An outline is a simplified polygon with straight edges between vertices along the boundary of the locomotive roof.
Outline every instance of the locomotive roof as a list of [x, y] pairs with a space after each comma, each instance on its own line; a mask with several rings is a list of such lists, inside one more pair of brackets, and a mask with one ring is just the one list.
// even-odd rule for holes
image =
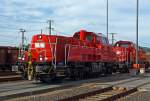
[[84, 30], [81, 30], [75, 33], [76, 34], [80, 34], [81, 31], [85, 32], [98, 36], [107, 37], [105, 35], [101, 33], [97, 33]]
[[129, 41], [125, 41], [119, 40], [121, 41], [117, 41], [116, 43], [120, 43], [127, 44], [135, 44], [133, 42]]
[[58, 35], [54, 35], [42, 34], [37, 34], [33, 36], [55, 36], [60, 37], [64, 37], [66, 36]]

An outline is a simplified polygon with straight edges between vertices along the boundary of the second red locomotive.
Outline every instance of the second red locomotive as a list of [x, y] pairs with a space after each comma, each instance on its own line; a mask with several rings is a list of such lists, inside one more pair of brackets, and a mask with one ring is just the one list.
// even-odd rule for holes
[[145, 52], [142, 48], [139, 47], [138, 56], [139, 57], [138, 60], [139, 64], [136, 64], [136, 50], [135, 46], [136, 47], [134, 43], [130, 41], [118, 41], [114, 46], [113, 50], [116, 52], [116, 56], [118, 57], [119, 65], [127, 64], [128, 67], [132, 67], [139, 70], [140, 68], [144, 68], [148, 67], [148, 63], [149, 65], [148, 61], [147, 56]]

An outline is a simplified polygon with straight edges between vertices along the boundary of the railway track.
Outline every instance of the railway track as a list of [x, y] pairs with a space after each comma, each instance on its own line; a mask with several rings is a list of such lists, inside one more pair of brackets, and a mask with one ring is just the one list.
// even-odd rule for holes
[[22, 79], [21, 75], [10, 71], [6, 71], [4, 72], [0, 71], [0, 83], [4, 82], [15, 81], [22, 80]]
[[2, 72], [4, 71], [0, 71], [0, 78], [2, 76], [6, 76], [17, 75], [15, 72], [7, 71]]
[[141, 89], [139, 88], [150, 83], [150, 81], [141, 83], [142, 84], [139, 84], [135, 87], [125, 87], [120, 85], [123, 85], [128, 84], [133, 82], [137, 83], [136, 82], [141, 80], [142, 79], [137, 80], [139, 79], [135, 80], [133, 80], [125, 82], [124, 82], [117, 84], [114, 85], [110, 88], [106, 90], [101, 89], [96, 91], [93, 91], [81, 94], [67, 98], [58, 100], [61, 101], [114, 101], [121, 98], [129, 95], [133, 93], [138, 92], [138, 89]]
[[[137, 87], [129, 88], [119, 86], [117, 85], [121, 85], [133, 82], [137, 82], [141, 80], [143, 80], [143, 78], [134, 78], [126, 80], [121, 80], [116, 82], [111, 85], [112, 84], [102, 83], [89, 83], [80, 84], [60, 89], [56, 89], [55, 91], [51, 91], [43, 94], [35, 94], [35, 96], [33, 91], [32, 94], [34, 94], [30, 96], [26, 96], [14, 99], [8, 100], [11, 101], [21, 101], [26, 99], [26, 101], [30, 100], [31, 101], [37, 101], [35, 100], [42, 101], [61, 101], [77, 101], [81, 100], [85, 101], [87, 100], [92, 101], [108, 101], [110, 99], [117, 99], [119, 98], [127, 95], [137, 91]], [[143, 83], [139, 85], [141, 86], [145, 84], [150, 82], [146, 82], [146, 83], [143, 84]], [[150, 80], [150, 79], [146, 80], [146, 81]], [[101, 97], [101, 100], [100, 99]], [[91, 99], [93, 100], [90, 100]]]
[[14, 75], [12, 76], [4, 76], [0, 77], [0, 83], [4, 82], [17, 81], [22, 80], [22, 77], [19, 75]]
[[135, 88], [130, 89], [122, 88], [117, 88], [119, 89], [115, 88], [112, 87], [112, 88], [107, 91], [106, 91], [102, 93], [97, 93], [97, 94], [93, 92], [91, 92], [91, 95], [87, 97], [82, 98], [80, 99], [79, 97], [79, 101], [113, 101], [125, 96], [126, 96], [137, 91], [137, 89]]
[[73, 96], [66, 98], [58, 100], [61, 101], [113, 101], [120, 98], [128, 95], [137, 91], [137, 88], [134, 88], [128, 89], [120, 87], [121, 88], [117, 88], [113, 86], [109, 86], [111, 87], [102, 88], [104, 89], [98, 89], [94, 91], [84, 93]]

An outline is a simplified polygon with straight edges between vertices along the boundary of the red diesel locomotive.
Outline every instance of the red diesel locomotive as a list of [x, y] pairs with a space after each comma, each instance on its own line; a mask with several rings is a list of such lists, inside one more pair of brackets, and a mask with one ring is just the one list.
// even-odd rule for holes
[[138, 56], [138, 61], [139, 63], [137, 67], [136, 64], [136, 50], [135, 46], [136, 47], [134, 43], [129, 41], [118, 41], [114, 46], [113, 50], [116, 52], [116, 56], [117, 56], [119, 60], [118, 60], [120, 64], [121, 66], [121, 64], [125, 64], [126, 63], [128, 67], [132, 67], [136, 69], [143, 68], [145, 68], [149, 66], [149, 65], [146, 53], [141, 47], [139, 47]]
[[26, 71], [32, 70], [34, 76], [42, 81], [49, 81], [54, 80], [57, 78], [66, 77], [74, 79], [78, 79], [85, 78], [93, 76], [97, 76], [103, 74], [112, 74], [113, 72], [117, 72], [124, 73], [129, 71], [129, 67], [133, 67], [130, 65], [135, 63], [135, 56], [134, 51], [135, 53], [135, 48], [131, 42], [127, 41], [120, 41], [115, 44], [115, 46], [110, 45], [108, 39], [105, 37], [100, 33], [88, 32], [84, 30], [79, 30], [81, 31], [74, 33], [73, 37], [69, 37], [53, 35], [38, 34], [33, 36], [32, 39], [29, 50], [29, 59], [26, 53], [26, 51], [21, 60], [22, 62], [26, 62], [29, 61], [30, 66], [28, 66], [29, 68], [32, 64], [32, 68], [24, 69], [22, 69], [24, 73], [30, 73]]

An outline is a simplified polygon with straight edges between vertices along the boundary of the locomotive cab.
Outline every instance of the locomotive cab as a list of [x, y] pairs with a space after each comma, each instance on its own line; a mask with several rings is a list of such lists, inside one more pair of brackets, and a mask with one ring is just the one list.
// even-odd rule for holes
[[75, 33], [73, 37], [79, 40], [84, 41], [91, 43], [98, 44], [109, 45], [109, 42], [107, 38], [100, 33], [97, 34], [93, 32], [88, 32], [85, 30], [80, 30], [80, 31]]
[[142, 64], [147, 63], [144, 61], [147, 61], [145, 57], [146, 57], [143, 49], [139, 48], [138, 55], [139, 58], [138, 59], [139, 64], [136, 64], [136, 51], [135, 44], [133, 42], [127, 41], [120, 41], [116, 42], [116, 43], [114, 47], [114, 49], [116, 53], [120, 63], [124, 62], [124, 63], [128, 64], [128, 67], [139, 69], [142, 67], [146, 67]]
[[95, 42], [95, 34], [92, 32], [88, 32], [84, 30], [80, 30], [80, 31], [75, 33], [73, 37], [79, 40], [93, 43]]
[[126, 48], [133, 47], [134, 47], [134, 44], [132, 42], [128, 41], [120, 41], [116, 42], [115, 46], [120, 47]]
[[[130, 62], [128, 61], [132, 62], [132, 58], [131, 54], [132, 56], [131, 52], [134, 46], [134, 44], [132, 42], [128, 41], [118, 41], [118, 43], [117, 41], [115, 45], [114, 45], [116, 53], [118, 57], [120, 62], [124, 62], [127, 61]], [[129, 59], [129, 57], [130, 57], [130, 58]]]

